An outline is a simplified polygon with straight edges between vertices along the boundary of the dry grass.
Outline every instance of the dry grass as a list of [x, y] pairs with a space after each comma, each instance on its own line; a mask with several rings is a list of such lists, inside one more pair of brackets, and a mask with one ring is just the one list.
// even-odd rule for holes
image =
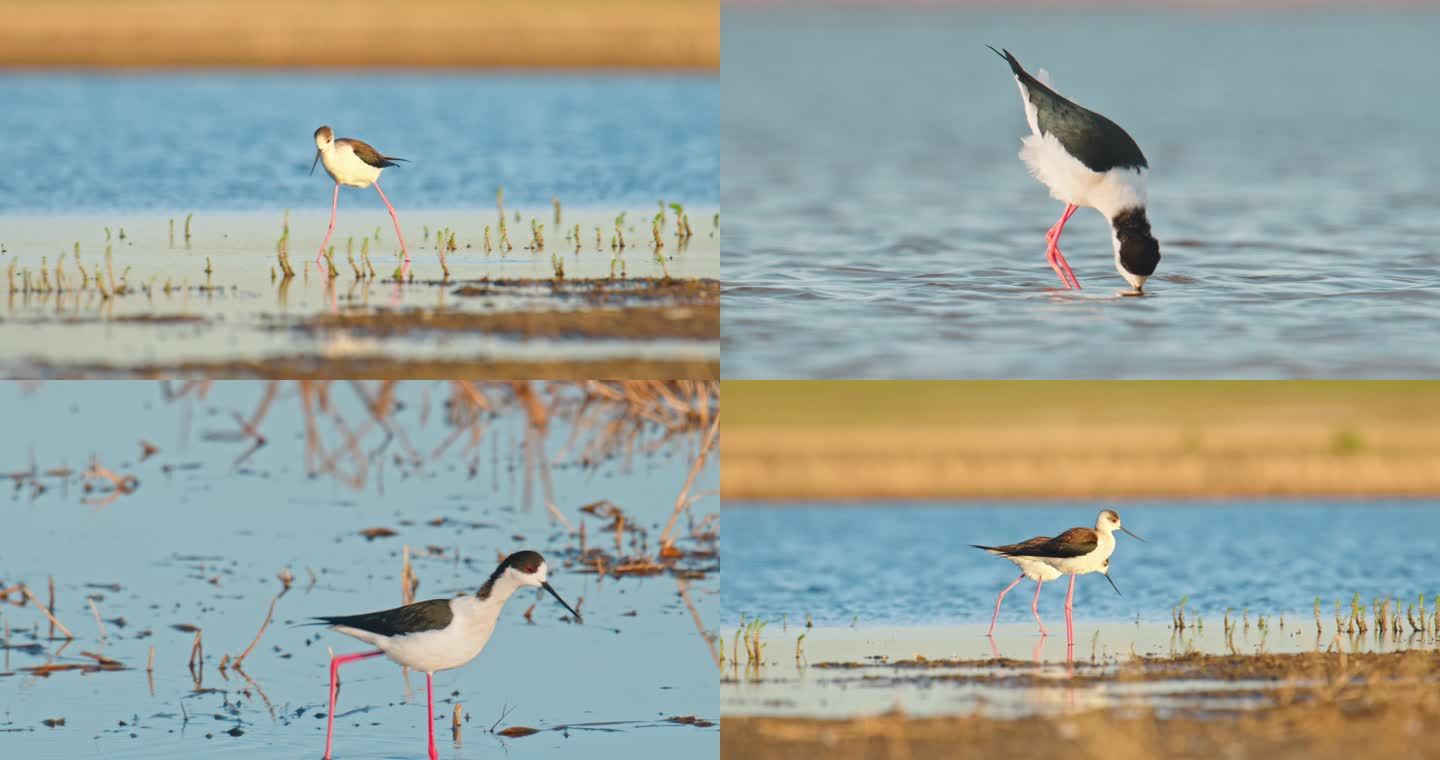
[[400, 5], [379, 0], [352, 0], [342, 7], [268, 0], [128, 0], [120, 4], [101, 0], [0, 1], [0, 66], [218, 67], [388, 67], [647, 68], [719, 70], [719, 5], [711, 0], [551, 0], [542, 3], [508, 0], [473, 3], [462, 0], [426, 0]]
[[731, 383], [722, 487], [726, 499], [862, 499], [895, 498], [1309, 495], [1426, 495], [1440, 493], [1440, 468], [1433, 467], [1440, 445], [1440, 383], [1086, 383]]

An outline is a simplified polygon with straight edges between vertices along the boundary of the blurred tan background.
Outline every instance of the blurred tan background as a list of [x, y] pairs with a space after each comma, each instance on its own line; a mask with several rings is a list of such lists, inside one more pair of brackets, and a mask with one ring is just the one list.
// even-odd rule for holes
[[1440, 382], [747, 382], [725, 381], [727, 415], [722, 465], [722, 495], [724, 500], [837, 500], [1005, 497], [1306, 496], [1440, 495]]
[[443, 0], [308, 2], [269, 0], [0, 0], [0, 66], [165, 67], [483, 67], [719, 70], [719, 0]]

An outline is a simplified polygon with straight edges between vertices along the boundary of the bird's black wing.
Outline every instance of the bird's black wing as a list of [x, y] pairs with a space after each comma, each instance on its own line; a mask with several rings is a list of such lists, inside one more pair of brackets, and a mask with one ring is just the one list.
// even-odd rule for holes
[[1098, 544], [1098, 537], [1094, 531], [1086, 528], [1073, 528], [1051, 539], [1040, 541], [1035, 539], [1006, 547], [994, 547], [1006, 556], [1023, 556], [1057, 558], [1065, 558], [1085, 555], [1094, 550]]
[[1092, 171], [1104, 172], [1114, 168], [1148, 168], [1148, 163], [1137, 143], [1123, 128], [1104, 116], [1078, 105], [1055, 92], [1023, 69], [1013, 54], [1006, 50], [996, 52], [1006, 60], [1024, 88], [1027, 99], [1036, 110], [1037, 123], [1042, 135], [1053, 134], [1067, 151]]
[[383, 168], [397, 165], [394, 161], [408, 161], [401, 158], [384, 156], [371, 146], [363, 141], [352, 138], [338, 138], [335, 143], [349, 145], [357, 157], [367, 164], [377, 168]]
[[315, 619], [328, 625], [349, 627], [385, 636], [391, 636], [443, 628], [448, 626], [454, 617], [449, 599], [433, 599], [383, 611], [356, 615], [319, 617]]

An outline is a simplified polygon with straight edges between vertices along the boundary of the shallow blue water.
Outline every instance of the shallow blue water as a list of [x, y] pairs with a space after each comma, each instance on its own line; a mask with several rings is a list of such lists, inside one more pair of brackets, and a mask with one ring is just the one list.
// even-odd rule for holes
[[[139, 477], [139, 489], [104, 506], [85, 505], [105, 492], [85, 493], [75, 479], [42, 475], [43, 493], [5, 478], [0, 539], [0, 588], [24, 580], [43, 597], [47, 575], [57, 582], [57, 614], [78, 638], [59, 653], [36, 609], [0, 604], [0, 614], [16, 646], [40, 644], [44, 652], [15, 649], [0, 653], [0, 758], [319, 757], [324, 745], [328, 647], [339, 653], [365, 650], [360, 642], [320, 628], [296, 626], [312, 616], [381, 610], [400, 604], [401, 546], [412, 547], [421, 600], [474, 592], [502, 553], [529, 546], [546, 554], [553, 586], [585, 616], [585, 625], [567, 624], [558, 605], [524, 590], [510, 599], [484, 652], [469, 665], [435, 675], [437, 741], [443, 758], [718, 757], [718, 729], [664, 723], [670, 715], [717, 716], [716, 668], [672, 577], [601, 579], [562, 564], [567, 535], [538, 503], [526, 509], [520, 426], [513, 408], [504, 403], [475, 452], [466, 452], [468, 435], [442, 450], [450, 434], [444, 385], [416, 382], [399, 385], [391, 438], [371, 423], [349, 385], [336, 384], [315, 429], [345, 475], [364, 475], [354, 488], [327, 474], [307, 474], [321, 458], [307, 457], [302, 408], [292, 385], [283, 386], [260, 429], [269, 443], [247, 458], [232, 413], [251, 416], [262, 396], [262, 383], [216, 383], [202, 400], [165, 401], [162, 385], [152, 382], [52, 382], [35, 387], [0, 384], [0, 473], [85, 466], [93, 454], [109, 469]], [[425, 742], [425, 677], [410, 673], [408, 689], [398, 666], [376, 658], [344, 667], [335, 738], [336, 758], [423, 757]], [[578, 512], [580, 505], [610, 498], [656, 535], [689, 471], [687, 456], [638, 455], [632, 466], [573, 467], [575, 452], [560, 454], [571, 432], [563, 416], [555, 416], [546, 450], [559, 458], [553, 472], [557, 508], [575, 523], [585, 518], [594, 537], [599, 522]], [[216, 670], [221, 657], [243, 652], [259, 629], [284, 567], [294, 572], [296, 585], [276, 603], [275, 618], [243, 666], [255, 683]], [[89, 662], [80, 651], [100, 652], [125, 664], [128, 670], [90, 674], [63, 671], [42, 679], [21, 670], [47, 662]], [[509, 708], [501, 727], [616, 722], [507, 740], [485, 732]], [[688, 590], [707, 626], [717, 622], [718, 583], [713, 574]], [[194, 634], [173, 630], [175, 623], [201, 626], [206, 655], [201, 689], [186, 669]], [[457, 701], [470, 716], [459, 747], [451, 741], [449, 715]], [[359, 434], [364, 467], [349, 455], [335, 418]], [[94, 595], [109, 632], [103, 641], [85, 597]], [[713, 492], [719, 474], [713, 460], [695, 487]], [[368, 541], [358, 531], [378, 525], [398, 532]], [[160, 448], [154, 456], [138, 462], [141, 439]], [[153, 686], [144, 669], [151, 645], [156, 649]], [[412, 445], [425, 464], [406, 464]], [[51, 730], [40, 722], [54, 717], [67, 723]], [[533, 626], [523, 617], [534, 602]]]
[[[385, 191], [400, 208], [456, 208], [493, 205], [497, 186], [505, 186], [507, 205], [547, 207], [553, 197], [575, 206], [653, 203], [662, 198], [697, 205], [719, 202], [719, 84], [716, 77], [669, 75], [452, 74], [428, 73], [134, 74], [8, 74], [0, 80], [0, 140], [5, 156], [0, 179], [0, 212], [19, 211], [245, 209], [329, 206], [331, 185], [322, 172], [307, 176], [314, 153], [313, 132], [322, 123], [412, 162], [384, 174]], [[345, 192], [342, 205], [383, 208], [375, 192]]]
[[[1432, 209], [1440, 159], [1432, 134], [1440, 118], [1440, 100], [1431, 96], [1440, 15], [1433, 13], [1085, 13], [1005, 14], [873, 9], [724, 15], [723, 203], [728, 220], [723, 252], [726, 378], [1163, 378], [1418, 377], [1439, 373], [1432, 328], [1440, 314], [1440, 228]], [[1087, 208], [1070, 221], [1060, 245], [1085, 290], [1065, 293], [1044, 260], [1044, 234], [1063, 211], [1016, 157], [1027, 127], [1012, 74], [984, 45], [1010, 48], [1030, 70], [1048, 69], [1059, 92], [1112, 118], [1135, 136], [1151, 165], [1149, 215], [1164, 256], [1144, 298], [1122, 298], [1106, 221]]]
[[[1292, 502], [1244, 502], [1125, 505], [1116, 506], [1126, 527], [1146, 540], [1142, 543], [1120, 534], [1110, 573], [1124, 595], [1118, 597], [1102, 577], [1082, 576], [1076, 580], [1075, 615], [1093, 620], [1165, 620], [1182, 596], [1188, 596], [1188, 608], [1217, 619], [1229, 608], [1267, 614], [1291, 612], [1308, 619], [1317, 595], [1327, 620], [1337, 596], [1347, 608], [1356, 592], [1367, 606], [1373, 598], [1395, 595], [1403, 606], [1424, 592], [1429, 607], [1440, 586], [1435, 570], [1440, 554], [1429, 537], [1440, 534], [1440, 511], [1431, 503], [1378, 501], [1365, 503], [1312, 500]], [[1094, 502], [1022, 504], [736, 507], [725, 509], [727, 564], [722, 583], [722, 621], [732, 626], [742, 614], [795, 623], [810, 614], [817, 625], [899, 625], [988, 623], [997, 593], [1019, 575], [1011, 563], [967, 546], [1013, 542], [1078, 526], [1093, 526], [1097, 510]], [[1034, 585], [1026, 580], [1006, 597], [1001, 621], [1028, 621]], [[1050, 619], [1061, 614], [1067, 578], [1043, 588], [1040, 611]]]

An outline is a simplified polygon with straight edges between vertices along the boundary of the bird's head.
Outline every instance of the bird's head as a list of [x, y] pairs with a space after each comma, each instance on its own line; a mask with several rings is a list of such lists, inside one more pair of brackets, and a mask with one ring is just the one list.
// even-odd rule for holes
[[581, 616], [563, 600], [548, 582], [548, 567], [546, 561], [537, 551], [523, 550], [509, 555], [500, 563], [492, 577], [492, 583], [502, 579], [508, 584], [518, 587], [533, 587], [542, 588], [555, 598], [578, 621], [582, 621]]
[[1158, 240], [1153, 237], [1144, 207], [1123, 209], [1112, 218], [1113, 240], [1120, 272], [1130, 284], [1138, 290], [1142, 288], [1144, 283], [1157, 268], [1161, 257]]
[[1138, 540], [1144, 541], [1141, 538], [1124, 528], [1120, 517], [1115, 510], [1107, 509], [1101, 512], [1097, 518], [1096, 528], [1097, 532], [1112, 533], [1117, 530], [1125, 533]]
[[1099, 571], [1105, 576], [1107, 580], [1118, 595], [1123, 596], [1120, 591], [1119, 593], [1118, 587], [1109, 575], [1110, 561], [1107, 557], [1103, 562]]
[[312, 176], [318, 162], [325, 151], [333, 149], [334, 137], [332, 129], [328, 126], [321, 126], [314, 133], [314, 138], [317, 149], [310, 173]]

